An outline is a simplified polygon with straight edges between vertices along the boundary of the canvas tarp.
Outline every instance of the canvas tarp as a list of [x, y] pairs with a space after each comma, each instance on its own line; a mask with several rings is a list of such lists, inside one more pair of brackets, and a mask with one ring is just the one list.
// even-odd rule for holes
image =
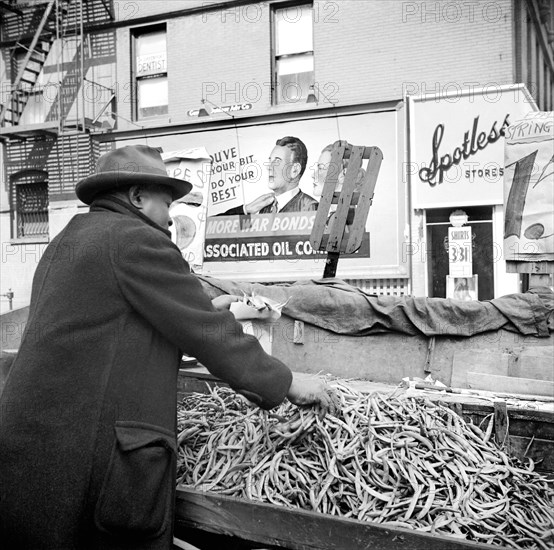
[[239, 296], [255, 294], [281, 302], [289, 301], [282, 311], [288, 316], [339, 334], [361, 336], [386, 332], [429, 336], [446, 335], [467, 337], [480, 333], [502, 329], [515, 331], [527, 336], [548, 337], [550, 331], [554, 330], [554, 295], [548, 287], [535, 288], [525, 293], [507, 295], [488, 301], [463, 302], [451, 299], [415, 297], [379, 296], [369, 294], [338, 279], [311, 280], [287, 284], [266, 285], [222, 280], [203, 276], [198, 276], [205, 290], [212, 298], [225, 293]]

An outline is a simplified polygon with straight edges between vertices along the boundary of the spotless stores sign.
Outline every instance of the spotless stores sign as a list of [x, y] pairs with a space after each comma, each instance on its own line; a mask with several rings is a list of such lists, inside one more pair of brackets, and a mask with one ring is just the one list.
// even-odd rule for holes
[[533, 100], [523, 85], [508, 86], [491, 86], [479, 89], [471, 89], [453, 94], [408, 96], [409, 136], [409, 156], [407, 166], [407, 173], [411, 186], [414, 208], [429, 208], [447, 206], [465, 206], [503, 203], [504, 154], [504, 135], [510, 123], [522, 118], [527, 113], [536, 110]]

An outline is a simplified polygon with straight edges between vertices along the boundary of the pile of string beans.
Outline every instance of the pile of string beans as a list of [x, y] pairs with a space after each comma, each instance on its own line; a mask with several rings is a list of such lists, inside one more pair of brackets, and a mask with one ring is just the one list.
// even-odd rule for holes
[[533, 462], [523, 465], [510, 457], [491, 440], [493, 416], [481, 427], [468, 423], [444, 405], [422, 398], [407, 398], [395, 393], [389, 395], [360, 393], [342, 383], [332, 383], [341, 401], [341, 411], [320, 419], [316, 410], [298, 408], [286, 402], [272, 412], [262, 411], [226, 387], [212, 388], [209, 394], [192, 394], [184, 399], [178, 408], [178, 483], [204, 491], [400, 527], [515, 548], [554, 548], [554, 485], [534, 470]]

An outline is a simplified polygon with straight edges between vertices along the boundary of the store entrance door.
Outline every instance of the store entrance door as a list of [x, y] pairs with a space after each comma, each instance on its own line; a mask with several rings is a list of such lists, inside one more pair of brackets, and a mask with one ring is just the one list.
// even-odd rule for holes
[[[468, 221], [466, 225], [472, 228], [472, 242], [473, 274], [478, 276], [478, 288], [477, 299], [482, 300], [488, 300], [494, 298], [494, 280], [493, 267], [494, 255], [492, 225], [492, 207], [487, 206], [483, 207], [467, 207], [462, 209], [468, 216]], [[451, 227], [450, 216], [456, 207], [443, 209], [427, 209], [427, 239], [428, 293], [429, 297], [446, 297], [446, 282], [449, 271], [448, 228]]]

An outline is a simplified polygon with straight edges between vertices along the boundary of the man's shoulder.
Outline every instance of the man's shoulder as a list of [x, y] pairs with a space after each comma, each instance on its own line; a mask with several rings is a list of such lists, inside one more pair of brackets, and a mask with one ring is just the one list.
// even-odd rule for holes
[[172, 243], [169, 238], [159, 230], [149, 225], [138, 218], [114, 212], [95, 211], [77, 215], [73, 218], [66, 228], [65, 233], [67, 237], [80, 235], [90, 243], [97, 241], [104, 243], [126, 241], [131, 240], [141, 244], [152, 242], [159, 244], [165, 242]]
[[298, 200], [301, 204], [304, 210], [309, 208], [313, 209], [317, 209], [318, 203], [314, 198], [307, 194], [302, 191], [298, 194]]
[[284, 213], [290, 212], [307, 211], [312, 211], [316, 210], [318, 205], [317, 201], [310, 196], [300, 190], [280, 211]]
[[313, 203], [317, 203], [317, 202], [313, 197], [308, 194], [303, 192], [304, 191], [300, 191], [298, 195], [299, 199], [303, 201]]

